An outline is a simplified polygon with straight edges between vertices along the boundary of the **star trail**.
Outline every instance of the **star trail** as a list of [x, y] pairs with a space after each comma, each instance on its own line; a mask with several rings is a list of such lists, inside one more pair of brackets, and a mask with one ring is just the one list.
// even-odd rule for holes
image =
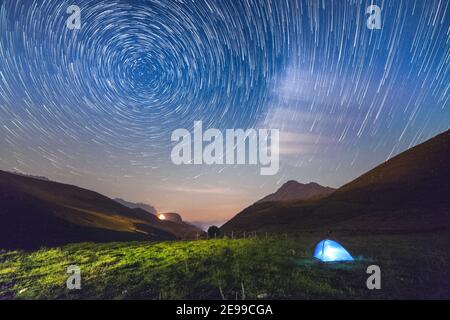
[[[99, 0], [51, 1], [29, 0], [0, 0], [0, 169], [46, 176], [55, 180], [79, 185], [113, 196], [151, 203], [159, 209], [178, 211], [189, 219], [222, 220], [291, 179], [307, 182], [314, 181], [335, 187], [342, 185], [381, 162], [449, 128], [450, 52], [450, 2], [442, 0], [406, 1], [313, 0], [309, 1], [259, 0], [151, 1]], [[176, 166], [170, 162], [171, 132], [178, 128], [192, 129], [194, 121], [202, 121], [205, 128], [276, 128], [281, 130], [280, 171], [275, 177], [261, 177], [255, 166]], [[372, 4], [381, 7], [381, 29], [368, 29], [366, 8]], [[74, 4], [81, 9], [80, 29], [67, 29], [67, 7]]]

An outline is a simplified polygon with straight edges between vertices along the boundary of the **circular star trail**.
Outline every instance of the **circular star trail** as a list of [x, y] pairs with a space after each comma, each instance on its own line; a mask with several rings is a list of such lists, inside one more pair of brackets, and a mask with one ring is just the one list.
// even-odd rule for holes
[[207, 123], [217, 126], [224, 121], [246, 124], [262, 109], [267, 78], [273, 57], [265, 56], [266, 26], [258, 15], [267, 13], [268, 7], [261, 12], [252, 12], [252, 5], [215, 2], [131, 1], [77, 1], [81, 11], [81, 30], [70, 30], [64, 25], [69, 16], [66, 12], [69, 2], [38, 1], [5, 1], [1, 7], [2, 35], [2, 88], [1, 92], [2, 110], [9, 119], [28, 120], [29, 124], [21, 123], [22, 130], [35, 129], [48, 138], [57, 140], [69, 137], [86, 139], [86, 135], [96, 142], [136, 151], [145, 142], [149, 147], [158, 144], [154, 140], [163, 139], [166, 145], [168, 133], [176, 127], [191, 126], [194, 119], [201, 119]]
[[[67, 179], [91, 176], [93, 180], [105, 177], [150, 175], [159, 182], [169, 179], [174, 169], [170, 165], [171, 132], [178, 128], [192, 129], [194, 120], [203, 120], [204, 127], [227, 128], [270, 127], [281, 129], [281, 170], [277, 182], [295, 177], [308, 179], [312, 171], [317, 179], [333, 185], [342, 183], [380, 162], [448, 128], [450, 123], [449, 104], [449, 68], [450, 18], [448, 1], [373, 1], [343, 0], [339, 1], [239, 0], [141, 1], [109, 0], [45, 1], [4, 0], [0, 4], [0, 166], [6, 169], [52, 175]], [[240, 184], [239, 179], [233, 180], [232, 170], [214, 167], [186, 168], [185, 179], [192, 180], [210, 169], [218, 176], [225, 172], [229, 186]], [[373, 3], [381, 7], [381, 30], [368, 30], [366, 8]], [[66, 27], [69, 5], [77, 5], [81, 10], [81, 30], [72, 30]], [[258, 171], [249, 167], [249, 175]]]

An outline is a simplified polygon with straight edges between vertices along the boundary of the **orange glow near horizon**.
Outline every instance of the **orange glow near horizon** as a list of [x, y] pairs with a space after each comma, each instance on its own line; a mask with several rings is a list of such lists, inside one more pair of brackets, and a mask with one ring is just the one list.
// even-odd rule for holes
[[160, 220], [164, 220], [167, 218], [163, 215], [165, 214], [159, 214], [158, 217]]

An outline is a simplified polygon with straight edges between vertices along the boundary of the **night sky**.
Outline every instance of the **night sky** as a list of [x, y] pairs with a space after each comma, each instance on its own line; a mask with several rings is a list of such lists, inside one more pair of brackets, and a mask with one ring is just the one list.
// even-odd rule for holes
[[[449, 96], [450, 74], [450, 1], [410, 0], [360, 1], [356, 0], [290, 1], [186, 0], [174, 1], [76, 0], [64, 1], [0, 0], [0, 169], [49, 177], [54, 180], [86, 187], [110, 196], [153, 204], [160, 211], [176, 211], [188, 220], [223, 221], [291, 179], [338, 187], [393, 156], [449, 128], [450, 124]], [[195, 120], [202, 120], [204, 128], [277, 128], [281, 130], [280, 172], [273, 176], [261, 176], [258, 165], [173, 165], [170, 159], [172, 131], [178, 128], [192, 129]], [[381, 30], [368, 30], [366, 8], [372, 3], [381, 7]], [[81, 8], [81, 30], [66, 28], [67, 9], [72, 4]]]

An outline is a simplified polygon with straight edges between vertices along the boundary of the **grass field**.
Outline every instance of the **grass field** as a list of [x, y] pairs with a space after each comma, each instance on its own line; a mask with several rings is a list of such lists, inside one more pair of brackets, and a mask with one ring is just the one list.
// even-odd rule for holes
[[[450, 298], [450, 235], [441, 233], [416, 235], [380, 235], [335, 237], [357, 260], [353, 263], [341, 263], [323, 264], [311, 258], [314, 245], [321, 239], [314, 234], [263, 239], [225, 239], [182, 242], [136, 242], [97, 244], [91, 243], [74, 244], [56, 248], [44, 248], [33, 252], [11, 251], [0, 251], [0, 299], [222, 299], [315, 299]], [[366, 267], [372, 264], [380, 265], [382, 273], [382, 290], [368, 290], [366, 286]], [[73, 264], [81, 266], [82, 290], [67, 290], [66, 285], [66, 267]]]

